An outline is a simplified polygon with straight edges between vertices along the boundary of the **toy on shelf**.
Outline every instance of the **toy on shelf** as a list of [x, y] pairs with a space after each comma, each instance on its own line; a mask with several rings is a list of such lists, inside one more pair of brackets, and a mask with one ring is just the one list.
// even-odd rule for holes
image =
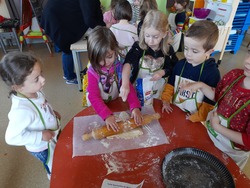
[[[228, 38], [230, 34], [232, 27], [232, 25], [236, 12], [239, 2], [239, 0], [205, 0], [205, 4], [203, 8], [210, 9], [210, 11], [208, 15], [204, 18], [202, 19], [207, 19], [212, 21], [218, 25], [219, 33], [219, 38], [217, 43], [214, 49], [216, 54], [216, 52], [220, 52], [220, 56], [217, 63], [220, 64], [224, 54], [227, 44]], [[190, 17], [189, 25], [190, 24], [191, 24], [198, 20], [202, 20], [200, 18], [192, 17]]]
[[194, 8], [194, 15], [196, 18], [205, 19], [209, 14], [211, 10], [206, 8]]

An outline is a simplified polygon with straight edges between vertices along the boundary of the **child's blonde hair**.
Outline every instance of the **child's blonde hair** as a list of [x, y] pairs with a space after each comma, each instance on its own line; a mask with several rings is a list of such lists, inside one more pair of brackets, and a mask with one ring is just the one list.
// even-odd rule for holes
[[151, 27], [157, 30], [166, 34], [166, 37], [162, 39], [161, 43], [160, 44], [160, 49], [162, 50], [163, 54], [168, 55], [169, 51], [169, 41], [168, 36], [169, 26], [167, 16], [163, 13], [157, 10], [150, 10], [146, 15], [145, 19], [144, 19], [143, 23], [139, 37], [139, 45], [141, 49], [145, 50], [149, 47], [148, 46], [145, 42], [145, 29]]
[[206, 51], [210, 50], [214, 48], [218, 40], [219, 35], [219, 31], [217, 25], [211, 21], [205, 20], [200, 20], [195, 22], [194, 22], [187, 31], [186, 30], [185, 37], [187, 37], [194, 38], [200, 40], [206, 40], [204, 44], [203, 45], [204, 50]]

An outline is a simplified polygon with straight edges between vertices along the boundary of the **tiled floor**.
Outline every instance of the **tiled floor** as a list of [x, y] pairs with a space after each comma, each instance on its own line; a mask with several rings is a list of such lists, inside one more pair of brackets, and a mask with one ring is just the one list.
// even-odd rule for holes
[[[4, 138], [5, 132], [8, 122], [7, 115], [10, 108], [10, 100], [7, 98], [8, 94], [8, 89], [2, 81], [0, 83], [0, 139], [1, 149], [0, 154], [1, 158], [0, 163], [0, 187], [5, 188], [49, 188], [49, 183], [46, 174], [40, 162], [39, 162], [26, 151], [24, 147], [20, 147], [10, 146], [6, 144]], [[44, 89], [47, 98], [54, 108], [56, 110], [60, 112], [62, 116], [62, 127], [78, 112], [82, 109], [81, 100], [82, 93], [78, 91], [77, 85], [66, 85], [62, 77], [61, 58], [61, 54], [54, 54], [52, 58], [44, 44], [36, 44], [31, 46], [31, 50], [35, 52], [43, 61], [43, 69], [46, 82]], [[243, 42], [240, 50], [237, 54], [233, 54], [226, 52], [219, 68], [222, 75], [234, 68], [241, 68], [246, 52], [246, 44], [250, 41], [250, 37], [248, 35]], [[250, 178], [250, 161], [245, 168], [244, 171]], [[0, 50], [0, 57], [4, 56], [0, 48]], [[218, 59], [219, 55], [218, 53], [214, 58]]]

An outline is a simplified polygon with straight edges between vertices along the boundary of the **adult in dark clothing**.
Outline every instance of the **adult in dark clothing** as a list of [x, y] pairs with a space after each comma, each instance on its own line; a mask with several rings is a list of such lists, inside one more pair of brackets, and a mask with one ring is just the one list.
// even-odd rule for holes
[[98, 25], [102, 25], [105, 26], [105, 23], [103, 21], [103, 15], [101, 9], [101, 5], [99, 0], [49, 0], [44, 8], [42, 17], [41, 22], [41, 26], [54, 43], [62, 50], [62, 62], [63, 66], [64, 78], [67, 84], [77, 84], [76, 75], [74, 72], [74, 66], [72, 53], [70, 49], [70, 45], [80, 40], [89, 28], [93, 28]]

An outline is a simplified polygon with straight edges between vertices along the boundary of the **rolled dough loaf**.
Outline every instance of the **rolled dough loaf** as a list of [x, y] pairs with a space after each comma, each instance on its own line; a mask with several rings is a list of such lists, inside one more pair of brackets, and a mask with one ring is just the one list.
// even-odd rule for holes
[[107, 137], [107, 139], [111, 139], [115, 138], [120, 139], [132, 139], [140, 136], [143, 135], [143, 131], [141, 127], [138, 127], [138, 128], [130, 130], [131, 131], [121, 133], [121, 134], [114, 135]]

